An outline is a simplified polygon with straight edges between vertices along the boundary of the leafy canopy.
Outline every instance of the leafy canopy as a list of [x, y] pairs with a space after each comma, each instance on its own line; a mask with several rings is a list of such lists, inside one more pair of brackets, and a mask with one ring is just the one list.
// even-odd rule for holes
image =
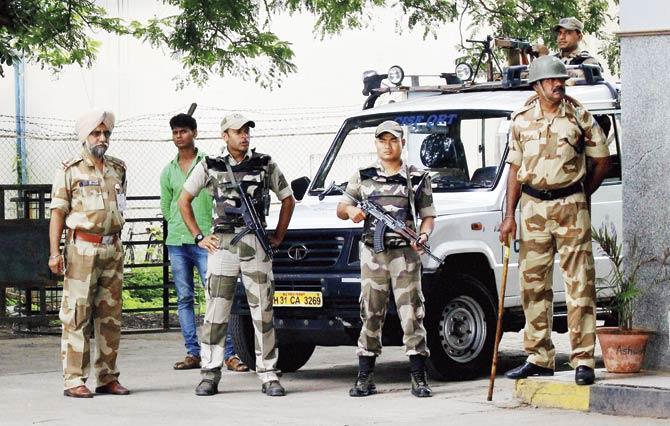
[[586, 22], [586, 31], [599, 35], [606, 20], [607, 0], [575, 0], [571, 2], [556, 2], [549, 0], [262, 0], [160, 0], [165, 6], [161, 15], [144, 22], [134, 20], [129, 22], [109, 15], [106, 9], [89, 0], [0, 0], [0, 77], [4, 66], [9, 66], [20, 57], [56, 71], [69, 64], [91, 67], [101, 46], [94, 36], [101, 32], [137, 38], [167, 51], [182, 63], [185, 71], [179, 80], [180, 87], [188, 83], [205, 84], [211, 75], [234, 75], [253, 80], [265, 88], [280, 84], [282, 78], [296, 70], [290, 42], [280, 39], [271, 29], [272, 17], [282, 13], [309, 13], [315, 17], [314, 33], [321, 37], [337, 34], [347, 29], [366, 28], [375, 22], [376, 13], [383, 8], [395, 8], [403, 12], [395, 27], [422, 30], [424, 36], [437, 37], [443, 24], [454, 21], [465, 13], [471, 18], [473, 30], [482, 25], [489, 26], [495, 34], [530, 39], [551, 36], [550, 27], [562, 16], [576, 16]]

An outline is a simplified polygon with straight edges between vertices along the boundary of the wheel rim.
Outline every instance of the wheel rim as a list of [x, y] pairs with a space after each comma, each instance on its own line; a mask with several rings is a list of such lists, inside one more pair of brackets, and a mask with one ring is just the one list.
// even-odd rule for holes
[[439, 336], [442, 348], [449, 357], [458, 362], [463, 363], [469, 362], [481, 352], [486, 340], [486, 323], [483, 309], [473, 298], [466, 296], [460, 296], [447, 303], [442, 312], [439, 324]]

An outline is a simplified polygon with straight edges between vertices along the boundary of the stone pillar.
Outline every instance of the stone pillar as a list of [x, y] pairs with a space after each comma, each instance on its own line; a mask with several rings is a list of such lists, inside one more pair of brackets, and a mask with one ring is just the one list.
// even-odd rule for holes
[[[623, 222], [625, 243], [630, 243], [635, 235], [641, 248], [652, 254], [661, 254], [664, 248], [670, 247], [670, 145], [670, 45], [670, 22], [667, 17], [670, 8], [666, 0], [622, 0], [620, 4], [621, 29], [620, 33], [622, 89], [622, 122]], [[649, 291], [640, 299], [634, 319], [634, 325], [657, 331], [651, 340], [646, 354], [645, 369], [670, 370], [669, 332], [670, 282], [665, 282]], [[648, 282], [656, 271], [652, 266], [642, 270], [639, 278], [642, 283]]]

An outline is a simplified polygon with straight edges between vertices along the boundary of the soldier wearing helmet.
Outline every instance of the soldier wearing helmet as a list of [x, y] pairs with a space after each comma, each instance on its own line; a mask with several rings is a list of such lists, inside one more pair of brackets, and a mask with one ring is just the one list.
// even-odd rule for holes
[[[609, 168], [609, 153], [604, 133], [587, 109], [576, 100], [565, 94], [565, 81], [569, 77], [562, 61], [552, 56], [543, 56], [532, 62], [529, 71], [529, 80], [536, 92], [521, 109], [513, 113], [509, 140], [507, 196], [506, 212], [500, 228], [500, 240], [504, 242], [516, 236], [515, 210], [520, 200], [520, 237], [519, 274], [522, 302], [526, 319], [524, 334], [524, 348], [529, 356], [524, 364], [507, 372], [506, 377], [516, 379], [540, 375], [553, 376], [555, 351], [551, 339], [553, 307], [552, 278], [554, 255], [558, 252], [564, 279], [571, 348], [570, 362], [575, 369], [576, 384], [586, 385], [594, 383], [594, 356], [596, 313], [595, 272], [591, 241], [591, 224], [588, 204], [589, 196], [599, 187]], [[587, 175], [586, 156], [593, 162], [593, 168]]]
[[556, 41], [560, 51], [554, 55], [566, 65], [578, 65], [583, 64], [600, 65], [596, 59], [586, 50], [579, 51], [579, 44], [583, 37], [583, 23], [574, 17], [569, 17], [560, 19], [558, 24], [553, 27], [553, 31], [557, 37]]

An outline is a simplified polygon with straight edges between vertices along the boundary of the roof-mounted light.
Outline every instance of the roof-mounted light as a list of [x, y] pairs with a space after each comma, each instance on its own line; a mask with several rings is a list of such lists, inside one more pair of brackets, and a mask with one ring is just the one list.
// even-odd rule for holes
[[466, 63], [461, 63], [456, 66], [455, 71], [456, 76], [462, 81], [466, 81], [470, 80], [473, 76], [473, 71], [471, 66]]
[[399, 66], [393, 66], [389, 69], [388, 74], [388, 81], [397, 86], [399, 86], [402, 82], [404, 78], [404, 73], [403, 69]]

